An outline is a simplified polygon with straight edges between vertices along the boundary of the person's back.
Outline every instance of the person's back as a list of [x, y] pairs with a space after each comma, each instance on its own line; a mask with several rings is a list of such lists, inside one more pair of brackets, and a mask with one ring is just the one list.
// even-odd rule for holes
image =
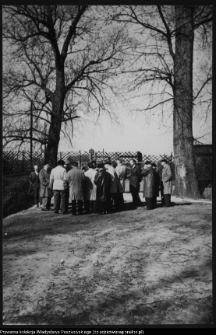
[[83, 191], [85, 176], [83, 170], [79, 169], [78, 166], [73, 166], [73, 168], [67, 172], [66, 176], [66, 180], [68, 181], [72, 194], [69, 195], [76, 200], [83, 200]]

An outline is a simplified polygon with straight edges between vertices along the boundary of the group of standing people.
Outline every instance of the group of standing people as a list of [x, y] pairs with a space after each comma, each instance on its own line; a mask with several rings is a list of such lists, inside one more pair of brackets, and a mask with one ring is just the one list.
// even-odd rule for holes
[[139, 206], [141, 202], [139, 195], [140, 180], [144, 179], [144, 184], [143, 195], [146, 200], [146, 210], [151, 210], [157, 207], [157, 198], [161, 189], [162, 203], [165, 207], [169, 207], [171, 203], [171, 180], [172, 176], [170, 167], [165, 160], [161, 160], [162, 172], [161, 176], [157, 171], [156, 164], [147, 161], [142, 169], [137, 165], [134, 159], [130, 159], [130, 168], [123, 164], [120, 158], [113, 162], [108, 160], [103, 163], [101, 162], [97, 164], [93, 161], [79, 168], [77, 162], [59, 160], [56, 167], [51, 170], [49, 164], [45, 164], [39, 173], [37, 164], [34, 166], [34, 170], [29, 177], [30, 186], [34, 189], [35, 205], [46, 211], [50, 209], [51, 197], [54, 196], [54, 213], [59, 214], [61, 209], [61, 214], [67, 214], [69, 199], [72, 204], [72, 215], [83, 213], [83, 204], [87, 213], [94, 212], [100, 214], [110, 213], [114, 210], [118, 211], [123, 209], [124, 203], [123, 193], [125, 192], [125, 180], [129, 178], [130, 184], [130, 191], [132, 195], [133, 203], [134, 207]]

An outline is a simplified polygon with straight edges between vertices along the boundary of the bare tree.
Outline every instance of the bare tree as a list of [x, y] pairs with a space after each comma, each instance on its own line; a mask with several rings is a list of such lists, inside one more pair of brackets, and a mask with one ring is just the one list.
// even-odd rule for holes
[[[212, 11], [212, 6], [185, 6], [126, 6], [113, 16], [117, 22], [122, 22], [134, 27], [134, 32], [137, 36], [137, 46], [133, 49], [134, 53], [129, 70], [126, 69], [122, 72], [135, 74], [135, 78], [131, 83], [131, 91], [139, 88], [145, 90], [143, 98], [147, 96], [149, 103], [143, 110], [152, 110], [161, 107], [162, 113], [165, 106], [168, 106], [173, 115], [173, 140], [176, 174], [176, 181], [175, 194], [182, 196], [198, 197], [199, 193], [194, 160], [193, 137], [192, 127], [194, 106], [196, 102], [200, 103], [199, 99], [211, 80], [211, 65], [206, 68], [205, 75], [199, 82], [199, 87], [193, 88], [193, 60], [194, 32], [199, 29], [203, 29], [203, 35], [208, 36], [206, 29], [211, 33]], [[200, 32], [196, 38], [202, 39]]]
[[[120, 55], [126, 45], [122, 30], [110, 25], [106, 20], [106, 11], [100, 7], [83, 5], [69, 6], [51, 5], [47, 6], [31, 5], [21, 5], [17, 6], [3, 6], [3, 27], [4, 49], [7, 59], [12, 65], [4, 74], [5, 94], [10, 102], [15, 96], [23, 106], [19, 111], [24, 115], [28, 108], [26, 102], [32, 101], [34, 105], [34, 116], [38, 121], [48, 123], [49, 127], [47, 139], [46, 158], [52, 166], [56, 164], [58, 147], [61, 131], [65, 131], [61, 124], [68, 124], [78, 118], [79, 110], [83, 110], [87, 113], [104, 110], [109, 112], [108, 107], [109, 102], [105, 94], [105, 88], [115, 93], [111, 82], [116, 70], [122, 62]], [[24, 126], [24, 132], [16, 134], [13, 139], [24, 139], [29, 129]], [[10, 132], [4, 136], [9, 141]], [[12, 116], [7, 109], [8, 119]]]

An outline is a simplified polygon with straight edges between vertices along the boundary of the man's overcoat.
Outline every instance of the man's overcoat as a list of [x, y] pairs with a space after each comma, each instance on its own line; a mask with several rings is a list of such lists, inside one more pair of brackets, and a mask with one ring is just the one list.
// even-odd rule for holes
[[139, 184], [141, 180], [141, 174], [140, 170], [138, 166], [135, 166], [131, 168], [130, 180], [130, 184], [136, 188], [138, 189], [139, 188]]
[[99, 169], [95, 177], [94, 182], [97, 186], [96, 197], [97, 201], [103, 201], [103, 202], [111, 200], [110, 199], [110, 189], [112, 181], [112, 178], [110, 174], [103, 168], [99, 168]]
[[149, 169], [142, 170], [141, 175], [143, 176], [144, 182], [143, 197], [148, 198], [152, 198], [156, 196], [155, 174], [152, 167], [147, 168]]
[[162, 170], [162, 174], [163, 190], [163, 194], [171, 194], [172, 188], [172, 182], [171, 184], [172, 175], [170, 166], [167, 164], [165, 164]]
[[69, 195], [70, 201], [75, 200], [84, 200], [84, 190], [85, 176], [83, 170], [82, 170], [77, 167], [73, 167], [73, 169], [69, 170], [66, 175], [66, 179], [69, 185]]
[[40, 197], [44, 198], [51, 197], [52, 195], [52, 191], [49, 187], [50, 179], [50, 173], [49, 169], [48, 171], [43, 168], [40, 172], [39, 174], [40, 184]]
[[85, 175], [85, 200], [90, 201], [96, 201], [96, 191], [97, 187], [95, 183], [94, 184], [94, 179], [97, 173], [97, 171], [91, 168], [90, 168], [84, 173]]

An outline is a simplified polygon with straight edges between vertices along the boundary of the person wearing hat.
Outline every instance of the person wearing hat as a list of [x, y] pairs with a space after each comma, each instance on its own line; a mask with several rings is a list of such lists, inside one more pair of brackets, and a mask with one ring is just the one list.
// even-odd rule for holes
[[95, 177], [97, 173], [97, 172], [93, 167], [93, 162], [90, 162], [86, 167], [86, 169], [84, 173], [85, 175], [86, 180], [85, 181], [85, 200], [86, 210], [88, 214], [90, 211], [90, 210], [95, 213], [96, 213], [96, 189], [97, 187], [95, 183], [94, 182]]
[[[69, 200], [69, 189], [68, 184], [65, 180], [64, 185], [66, 194], [65, 197], [65, 206], [66, 212], [68, 212]], [[65, 161], [64, 167], [66, 171], [66, 173], [71, 170], [72, 166], [71, 165], [70, 159], [69, 161], [68, 157]]]
[[84, 199], [84, 189], [85, 177], [84, 173], [82, 169], [78, 168], [78, 164], [77, 162], [73, 162], [70, 164], [74, 167], [73, 168], [67, 172], [66, 177], [69, 187], [70, 200], [72, 203], [72, 215], [76, 215], [76, 206], [78, 202], [78, 212], [81, 216], [82, 212], [82, 208]]
[[122, 164], [122, 162], [121, 158], [117, 158], [116, 163], [117, 161], [117, 165], [115, 169], [119, 180], [119, 186], [118, 184], [119, 194], [119, 199], [120, 207], [122, 208], [124, 203], [124, 199], [123, 194], [125, 190], [125, 180], [127, 177], [127, 173], [128, 169], [127, 169], [126, 165]]
[[117, 200], [118, 200], [117, 197], [118, 177], [117, 174], [114, 168], [109, 160], [106, 160], [104, 164], [104, 166], [106, 170], [111, 176], [112, 184], [111, 182], [110, 191], [110, 212], [113, 208], [113, 204], [114, 202], [115, 209], [118, 210], [119, 208]]
[[60, 205], [61, 203], [61, 210], [62, 214], [66, 214], [67, 212], [65, 204], [66, 196], [66, 192], [64, 182], [65, 184], [66, 176], [66, 171], [64, 167], [65, 162], [62, 160], [57, 161], [57, 166], [53, 169], [52, 169], [50, 177], [50, 186], [53, 190], [54, 196], [54, 212], [55, 214], [59, 214]]
[[154, 178], [155, 192], [155, 197], [153, 198], [154, 208], [158, 207], [157, 206], [157, 197], [159, 197], [160, 180], [160, 176], [158, 172], [157, 167], [155, 163], [150, 164], [152, 165], [154, 174]]
[[133, 202], [133, 204], [135, 207], [140, 204], [139, 191], [139, 184], [141, 180], [141, 173], [139, 168], [136, 164], [136, 160], [135, 159], [131, 159], [130, 162], [131, 170], [129, 175], [128, 175], [130, 182], [130, 191], [132, 196]]
[[143, 177], [144, 181], [143, 198], [144, 196], [146, 200], [146, 208], [147, 210], [151, 210], [155, 208], [154, 205], [154, 199], [156, 195], [155, 186], [155, 174], [153, 170], [153, 168], [150, 161], [146, 161], [144, 167], [144, 168], [141, 173], [142, 177]]
[[34, 165], [34, 172], [31, 172], [29, 176], [30, 190], [32, 187], [32, 189], [34, 193], [34, 203], [35, 203], [34, 207], [40, 207], [41, 203], [41, 200], [39, 196], [40, 192], [40, 185], [39, 172], [38, 165]]
[[50, 165], [47, 163], [45, 163], [39, 174], [40, 184], [40, 196], [42, 199], [42, 204], [41, 209], [44, 210], [49, 210], [50, 208], [51, 201], [52, 191], [49, 186], [50, 186]]
[[98, 163], [97, 166], [97, 174], [95, 175], [94, 182], [97, 187], [96, 192], [96, 197], [98, 214], [106, 214], [109, 212], [110, 206], [109, 207], [110, 199], [110, 191], [112, 180], [112, 178], [110, 174], [105, 170], [104, 165], [103, 163]]
[[168, 166], [167, 161], [166, 159], [162, 159], [161, 161], [162, 169], [162, 175], [161, 180], [162, 178], [162, 183], [164, 202], [164, 206], [166, 207], [170, 207], [171, 205], [171, 196], [172, 182], [171, 184], [172, 174], [171, 169], [169, 165]]

